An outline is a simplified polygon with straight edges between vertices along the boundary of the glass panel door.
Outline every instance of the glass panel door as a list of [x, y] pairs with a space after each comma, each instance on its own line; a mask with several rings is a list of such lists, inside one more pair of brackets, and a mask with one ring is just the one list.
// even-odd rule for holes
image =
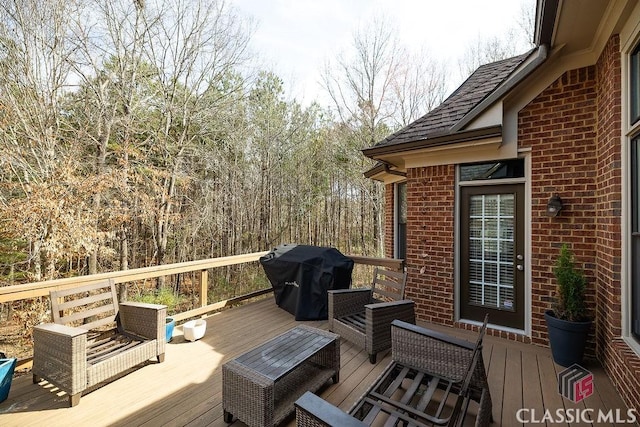
[[524, 274], [524, 259], [522, 239], [523, 185], [502, 185], [483, 187], [463, 187], [461, 193], [461, 289], [460, 310], [462, 319], [482, 320], [486, 312], [490, 313], [491, 323], [522, 329], [524, 328]]

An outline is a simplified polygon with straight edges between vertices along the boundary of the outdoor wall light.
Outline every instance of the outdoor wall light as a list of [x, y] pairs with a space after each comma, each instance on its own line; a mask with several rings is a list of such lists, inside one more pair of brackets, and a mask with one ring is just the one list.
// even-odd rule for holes
[[552, 217], [556, 217], [562, 209], [563, 208], [563, 204], [561, 198], [556, 194], [551, 197], [548, 202], [546, 212], [547, 216]]

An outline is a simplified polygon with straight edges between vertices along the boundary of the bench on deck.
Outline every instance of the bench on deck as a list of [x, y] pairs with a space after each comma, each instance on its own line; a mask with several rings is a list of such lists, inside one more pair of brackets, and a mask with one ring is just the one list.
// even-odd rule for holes
[[130, 369], [153, 358], [163, 363], [165, 350], [165, 322], [167, 307], [163, 305], [130, 302], [118, 303], [114, 280], [110, 280], [76, 288], [59, 290], [50, 292], [53, 323], [40, 324], [34, 327], [33, 383], [38, 383], [42, 378], [58, 387], [69, 395], [70, 406], [77, 406], [83, 391], [125, 373]]
[[336, 427], [382, 425], [423, 426], [462, 426], [472, 400], [477, 403], [475, 426], [488, 426], [492, 418], [492, 405], [482, 355], [482, 343], [487, 323], [486, 317], [475, 344], [400, 321], [394, 321], [392, 327], [393, 342], [392, 347], [392, 360], [385, 370], [354, 405], [347, 414], [309, 391], [295, 402], [297, 427]]
[[383, 269], [375, 267], [371, 288], [335, 290], [328, 290], [328, 316], [329, 330], [364, 349], [368, 354], [371, 363], [376, 363], [377, 353], [391, 348], [391, 322], [396, 319], [415, 324], [415, 310], [413, 301], [404, 299], [404, 291], [407, 278], [407, 273]]

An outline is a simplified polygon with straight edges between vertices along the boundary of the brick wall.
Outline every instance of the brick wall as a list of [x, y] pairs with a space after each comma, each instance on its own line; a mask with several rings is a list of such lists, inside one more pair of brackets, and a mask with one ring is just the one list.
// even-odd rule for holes
[[596, 334], [596, 348], [597, 356], [630, 407], [640, 408], [640, 398], [637, 393], [640, 388], [640, 358], [632, 352], [623, 340], [619, 339], [622, 333], [621, 322], [621, 258], [622, 177], [621, 142], [621, 71], [619, 38], [615, 35], [606, 46], [596, 65], [597, 75], [598, 134], [597, 141], [597, 226], [596, 230], [597, 248], [595, 264], [596, 304], [598, 324]]
[[[596, 320], [587, 349], [587, 356], [597, 357], [630, 407], [640, 407], [637, 391], [640, 387], [640, 360], [621, 339], [621, 214], [621, 105], [619, 40], [615, 35], [609, 42], [596, 65], [567, 72], [544, 91], [519, 114], [519, 146], [531, 148], [532, 234], [532, 341], [542, 345], [549, 345], [543, 315], [555, 290], [552, 273], [553, 262], [562, 243], [570, 243], [579, 263], [583, 265], [589, 282], [588, 303]], [[544, 208], [549, 197], [555, 192], [562, 197], [565, 208], [557, 218], [546, 218]]]
[[[594, 289], [596, 242], [595, 234], [597, 201], [596, 192], [597, 165], [596, 148], [596, 69], [592, 66], [567, 72], [544, 91], [519, 113], [518, 137], [520, 147], [531, 147], [531, 232], [532, 328], [532, 342], [547, 345], [548, 341], [544, 313], [548, 309], [556, 288], [552, 270], [556, 258], [562, 245], [567, 243], [574, 253], [578, 264], [583, 266], [589, 283], [588, 294], [588, 305], [595, 308], [595, 293]], [[556, 193], [562, 198], [564, 207], [559, 216], [552, 218], [546, 216], [546, 206], [549, 198]], [[587, 345], [591, 356], [595, 356], [594, 345]]]
[[454, 318], [454, 230], [455, 169], [453, 165], [438, 166], [412, 169], [407, 170], [407, 256], [408, 280], [406, 290], [407, 297], [416, 301], [416, 315], [420, 319], [437, 323], [452, 325]]
[[598, 98], [598, 140], [597, 151], [598, 159], [597, 170], [599, 175], [597, 209], [598, 222], [596, 231], [597, 245], [596, 275], [597, 291], [597, 316], [599, 321], [597, 333], [597, 352], [600, 357], [606, 351], [607, 343], [615, 336], [621, 336], [620, 274], [621, 268], [621, 183], [620, 132], [621, 126], [620, 117], [621, 113], [620, 68], [618, 37], [608, 44], [597, 64], [598, 82], [597, 86]]
[[[587, 357], [598, 357], [629, 407], [640, 408], [640, 359], [621, 338], [621, 198], [621, 94], [619, 41], [616, 35], [609, 42], [596, 65], [569, 71], [548, 87], [518, 114], [518, 139], [520, 148], [531, 148], [531, 221], [532, 333], [530, 338], [515, 334], [496, 331], [489, 332], [510, 339], [548, 346], [548, 339], [544, 315], [555, 292], [555, 280], [552, 269], [562, 243], [569, 244], [588, 279], [588, 303], [596, 320], [587, 349]], [[415, 300], [418, 319], [449, 325], [454, 324], [455, 303], [454, 290], [454, 227], [455, 165], [446, 165], [407, 170], [408, 217], [407, 228], [407, 264], [408, 270], [407, 297]], [[385, 247], [387, 256], [393, 256], [393, 185], [386, 185]], [[563, 199], [564, 208], [558, 217], [550, 218], [545, 215], [547, 200], [556, 193]], [[459, 327], [472, 328], [464, 324], [455, 324]]]

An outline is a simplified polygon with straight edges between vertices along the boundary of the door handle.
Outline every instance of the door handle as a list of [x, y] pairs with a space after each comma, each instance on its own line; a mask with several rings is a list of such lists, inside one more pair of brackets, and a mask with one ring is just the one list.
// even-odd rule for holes
[[517, 264], [519, 265], [516, 265], [517, 270], [522, 271], [524, 268], [522, 264]]

